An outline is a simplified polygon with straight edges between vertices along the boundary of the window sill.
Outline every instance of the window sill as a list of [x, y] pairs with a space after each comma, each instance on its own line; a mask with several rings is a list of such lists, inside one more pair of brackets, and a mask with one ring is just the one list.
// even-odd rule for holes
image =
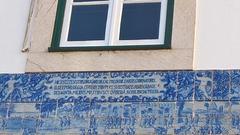
[[97, 46], [81, 47], [49, 47], [48, 50], [50, 52], [63, 52], [80, 51], [114, 51], [119, 50], [117, 51], [130, 50], [148, 50], [165, 49], [171, 49], [171, 46], [169, 45], [132, 45], [130, 46]]

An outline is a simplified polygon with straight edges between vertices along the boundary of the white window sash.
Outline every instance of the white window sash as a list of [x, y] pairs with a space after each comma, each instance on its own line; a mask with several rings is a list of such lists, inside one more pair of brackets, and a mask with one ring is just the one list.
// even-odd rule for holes
[[[106, 46], [108, 43], [108, 39], [110, 26], [111, 16], [111, 12], [109, 12], [111, 9], [111, 1], [105, 1], [87, 2], [73, 2], [73, 0], [67, 0], [66, 6], [62, 31], [60, 43], [60, 47], [75, 47], [100, 46]], [[73, 6], [82, 5], [101, 5], [103, 4], [109, 4], [108, 13], [106, 28], [105, 33], [105, 40], [91, 40], [83, 41], [67, 41], [69, 33], [70, 23], [71, 19], [72, 9]]]
[[[60, 47], [69, 47], [100, 46], [118, 46], [139, 45], [163, 45], [164, 43], [166, 26], [167, 10], [167, 4], [168, 0], [112, 0], [106, 1], [84, 2], [73, 2], [73, 0], [67, 0], [63, 25], [60, 44]], [[161, 2], [161, 8], [159, 31], [159, 38], [157, 39], [132, 40], [119, 40], [120, 36], [120, 32], [121, 22], [122, 16], [123, 4], [134, 3], [155, 3], [157, 2]], [[77, 41], [67, 41], [68, 36], [69, 32], [70, 23], [71, 19], [72, 9], [73, 6], [82, 5], [100, 5], [102, 4], [107, 4], [109, 5], [108, 10], [108, 14], [106, 27], [105, 34], [105, 40]]]
[[[116, 23], [118, 24], [116, 29], [114, 42], [113, 46], [117, 46], [119, 45], [123, 46], [134, 45], [159, 45], [164, 44], [165, 34], [166, 21], [167, 11], [167, 0], [124, 0], [126, 1], [122, 0], [120, 1], [124, 1], [118, 6], [121, 6], [120, 9], [118, 16], [122, 16], [120, 17], [118, 19], [116, 15], [115, 18], [116, 16], [115, 20], [119, 21]], [[122, 17], [123, 4], [136, 3], [158, 3], [156, 2], [161, 2], [160, 20], [159, 31], [159, 35], [158, 39], [152, 39], [134, 40], [119, 40], [120, 35], [120, 31], [121, 21]]]

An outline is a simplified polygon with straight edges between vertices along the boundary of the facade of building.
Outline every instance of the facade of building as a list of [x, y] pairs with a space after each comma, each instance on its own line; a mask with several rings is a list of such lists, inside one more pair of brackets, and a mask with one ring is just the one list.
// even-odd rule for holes
[[240, 2], [236, 0], [229, 1], [219, 0], [206, 1], [184, 0], [74, 0], [29, 0], [25, 2], [10, 2], [5, 0], [0, 3], [0, 17], [4, 19], [0, 23], [1, 32], [0, 47], [0, 59], [2, 63], [0, 67], [0, 134], [114, 134], [125, 134], [129, 135], [140, 134], [240, 134], [239, 106], [240, 76], [238, 56], [239, 30], [240, 15], [236, 15], [240, 9]]

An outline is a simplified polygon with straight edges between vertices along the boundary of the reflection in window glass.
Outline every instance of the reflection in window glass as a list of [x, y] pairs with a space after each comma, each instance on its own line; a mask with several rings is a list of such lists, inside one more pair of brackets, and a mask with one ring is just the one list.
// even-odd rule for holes
[[159, 38], [160, 14], [161, 7], [161, 3], [138, 3], [136, 4], [124, 4], [123, 9], [121, 25], [120, 32], [120, 40], [128, 40], [147, 39], [157, 39]]
[[108, 9], [108, 5], [89, 5], [87, 6], [73, 6], [72, 11], [71, 20], [68, 37], [68, 41], [77, 41], [96, 40], [105, 40], [105, 35], [107, 19]]

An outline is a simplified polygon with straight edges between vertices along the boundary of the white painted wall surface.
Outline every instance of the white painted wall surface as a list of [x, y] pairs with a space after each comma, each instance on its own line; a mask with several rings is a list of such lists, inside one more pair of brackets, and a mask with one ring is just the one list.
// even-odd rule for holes
[[197, 0], [197, 23], [196, 27], [197, 29], [196, 34], [197, 32], [195, 43], [196, 41], [195, 48], [195, 57], [194, 61], [195, 65], [195, 69], [240, 69], [240, 0]]
[[25, 68], [26, 60], [26, 54], [22, 53], [21, 50], [23, 45], [25, 33], [27, 25], [28, 16], [30, 5], [30, 0], [0, 0], [0, 73], [19, 73], [24, 72]]

